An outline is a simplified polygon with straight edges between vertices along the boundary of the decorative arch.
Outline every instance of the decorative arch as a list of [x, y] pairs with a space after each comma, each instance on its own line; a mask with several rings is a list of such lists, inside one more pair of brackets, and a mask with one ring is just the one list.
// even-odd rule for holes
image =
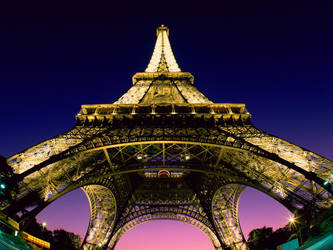
[[[76, 155], [84, 154], [92, 154], [96, 156], [92, 157], [97, 159], [96, 154], [102, 154], [101, 159], [106, 158], [111, 167], [114, 167], [112, 162], [108, 158], [112, 150], [120, 151], [129, 146], [152, 145], [160, 144], [161, 145], [187, 145], [200, 147], [210, 153], [214, 159], [208, 165], [216, 168], [222, 165], [223, 161], [237, 169], [237, 171], [242, 172], [254, 179], [271, 178], [273, 172], [280, 177], [275, 179], [275, 184], [271, 187], [280, 190], [285, 189], [289, 192], [295, 192], [298, 196], [308, 200], [314, 200], [319, 207], [328, 207], [332, 204], [328, 199], [331, 195], [329, 187], [322, 187], [324, 182], [314, 172], [316, 171], [326, 178], [327, 173], [319, 164], [316, 168], [314, 163], [311, 167], [313, 172], [309, 172], [306, 166], [299, 167], [292, 163], [254, 145], [248, 143], [242, 139], [237, 140], [231, 137], [227, 137], [224, 143], [218, 143], [220, 135], [214, 143], [191, 141], [142, 141], [138, 142], [138, 138], [132, 142], [122, 143], [120, 142], [110, 145], [111, 141], [103, 145], [103, 140], [100, 138], [98, 145], [93, 142], [96, 138], [91, 142], [82, 144], [82, 145], [73, 147], [49, 159], [22, 173], [20, 178], [24, 178], [25, 174], [32, 178], [41, 169], [46, 167], [51, 169], [58, 161], [63, 161]], [[206, 168], [206, 170], [215, 171], [215, 168]], [[323, 162], [327, 165], [328, 162]]]
[[123, 226], [117, 230], [111, 239], [109, 245], [113, 250], [117, 243], [122, 236], [127, 232], [137, 226], [144, 223], [155, 220], [173, 220], [177, 221], [184, 222], [195, 227], [200, 230], [207, 235], [207, 236], [211, 241], [216, 250], [222, 250], [221, 244], [215, 233], [206, 225], [200, 221], [193, 218], [187, 215], [183, 214], [167, 214], [169, 213], [162, 214], [155, 214], [146, 214], [136, 218], [128, 222]]
[[82, 249], [93, 249], [107, 245], [111, 237], [113, 230], [117, 214], [117, 201], [113, 191], [114, 189], [112, 185], [106, 181], [103, 183], [95, 183], [88, 179], [87, 181], [70, 185], [66, 188], [53, 196], [49, 199], [38, 205], [27, 214], [22, 217], [20, 223], [22, 229], [24, 229], [25, 224], [28, 224], [31, 218], [35, 216], [49, 205], [61, 197], [74, 190], [80, 188], [83, 190], [87, 197], [90, 207], [90, 214], [89, 225], [84, 239], [82, 245]]
[[292, 212], [295, 208], [288, 203], [283, 200], [275, 191], [276, 190], [270, 191], [265, 189], [265, 188], [258, 185], [254, 185], [250, 183], [243, 182], [241, 183], [230, 183], [222, 185], [214, 194], [211, 206], [214, 224], [217, 230], [219, 236], [224, 244], [231, 247], [233, 249], [247, 249], [246, 241], [240, 226], [238, 212], [239, 199], [240, 199], [242, 193], [247, 186], [250, 186], [264, 193], [283, 205], [290, 211]]

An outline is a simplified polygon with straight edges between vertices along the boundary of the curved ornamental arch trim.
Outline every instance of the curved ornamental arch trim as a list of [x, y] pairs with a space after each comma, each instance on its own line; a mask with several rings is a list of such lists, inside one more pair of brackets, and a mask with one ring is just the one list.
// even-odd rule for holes
[[128, 222], [114, 234], [110, 242], [109, 246], [113, 249], [121, 237], [129, 231], [135, 227], [144, 223], [156, 220], [172, 220], [186, 223], [193, 226], [203, 232], [211, 241], [216, 250], [222, 250], [221, 244], [213, 231], [203, 223], [197, 220], [196, 220], [189, 216], [181, 214], [146, 214], [134, 219], [134, 220]]
[[[19, 175], [19, 180], [21, 180], [26, 176], [52, 163], [83, 151], [91, 151], [113, 147], [117, 145], [121, 145], [143, 143], [152, 143], [159, 141], [167, 143], [170, 142], [197, 143], [204, 145], [224, 147], [247, 151], [270, 160], [275, 161], [299, 172], [307, 179], [313, 181], [332, 194], [333, 194], [332, 188], [324, 184], [326, 180], [323, 179], [316, 174], [317, 172], [326, 179], [330, 179], [330, 170], [333, 170], [332, 168], [333, 163], [325, 159], [320, 159], [322, 166], [317, 166], [314, 164], [307, 164], [300, 167], [293, 163], [281, 157], [274, 152], [267, 151], [268, 146], [260, 141], [262, 144], [266, 145], [266, 149], [265, 149], [254, 144], [243, 138], [230, 133], [219, 128], [208, 132], [209, 137], [199, 137], [197, 136], [192, 138], [188, 136], [184, 137], [175, 136], [169, 137], [165, 135], [164, 136], [161, 128], [154, 128], [158, 131], [151, 131], [160, 136], [146, 137], [139, 136], [123, 137], [112, 135], [111, 131], [108, 131], [96, 135], [89, 139], [87, 139], [77, 145], [73, 146], [66, 150], [50, 157], [50, 158], [25, 171]], [[314, 155], [311, 159], [309, 151], [303, 151], [307, 163], [308, 162], [315, 159]], [[255, 142], [256, 139], [251, 138], [250, 141]], [[277, 139], [273, 137], [272, 142]], [[16, 172], [20, 168], [15, 168]]]
[[[85, 141], [65, 151], [53, 156], [37, 165], [18, 175], [18, 180], [23, 180], [24, 177], [49, 165], [55, 162], [65, 159], [81, 152], [88, 152], [100, 150], [105, 150], [116, 147], [123, 146], [146, 144], [154, 144], [159, 143], [168, 144], [172, 143], [187, 144], [192, 144], [220, 148], [220, 154], [222, 154], [225, 149], [231, 149], [245, 152], [249, 152], [257, 156], [277, 163], [283, 165], [299, 174], [301, 174], [308, 180], [312, 181], [317, 184], [317, 190], [323, 188], [331, 194], [333, 192], [330, 186], [324, 184], [326, 180], [321, 178], [315, 173], [316, 169], [321, 176], [325, 175], [325, 178], [330, 178], [329, 164], [328, 167], [324, 167], [326, 171], [322, 171], [322, 167], [306, 166], [300, 167], [280, 157], [276, 154], [265, 150], [244, 140], [243, 138], [236, 137], [230, 134], [225, 133], [214, 138], [210, 138], [202, 140], [197, 138], [197, 140], [189, 141], [182, 140], [176, 141], [160, 140], [162, 141], [138, 141], [137, 137], [132, 143], [126, 139], [126, 142], [122, 142], [117, 139], [117, 144], [104, 134], [99, 135], [90, 140]], [[213, 140], [216, 143], [208, 142], [205, 142], [210, 140], [209, 139]], [[218, 166], [220, 159], [214, 164]], [[145, 139], [151, 139], [150, 137]], [[105, 157], [108, 157], [107, 153]]]

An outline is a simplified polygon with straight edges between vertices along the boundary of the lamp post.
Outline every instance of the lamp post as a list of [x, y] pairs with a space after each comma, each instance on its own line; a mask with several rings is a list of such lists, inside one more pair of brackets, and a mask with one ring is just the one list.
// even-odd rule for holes
[[42, 226], [43, 231], [45, 231], [45, 228], [47, 224], [48, 223], [44, 222], [43, 221]]
[[299, 242], [300, 247], [303, 244], [301, 230], [299, 226], [298, 225], [299, 222], [298, 222], [294, 216], [295, 215], [289, 217], [289, 222], [291, 226], [295, 226], [296, 230], [296, 234]]

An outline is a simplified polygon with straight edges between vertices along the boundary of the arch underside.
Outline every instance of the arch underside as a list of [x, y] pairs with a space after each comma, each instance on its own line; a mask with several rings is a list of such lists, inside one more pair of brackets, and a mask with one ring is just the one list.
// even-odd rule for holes
[[[172, 193], [172, 189], [165, 192], [156, 191], [153, 196], [148, 194], [147, 190], [138, 189], [133, 195], [121, 216], [117, 221], [116, 225], [112, 226], [113, 220], [112, 214], [107, 215], [108, 211], [104, 209], [103, 211], [104, 217], [111, 217], [110, 224], [94, 223], [94, 227], [89, 227], [87, 235], [93, 235], [93, 241], [84, 244], [84, 249], [93, 249], [96, 247], [106, 247], [106, 243], [111, 242], [107, 245], [113, 249], [118, 241], [127, 231], [140, 224], [153, 220], [174, 220], [184, 222], [196, 227], [207, 235], [216, 249], [220, 249], [227, 246], [233, 249], [247, 249], [246, 244], [239, 224], [238, 215], [238, 204], [241, 193], [246, 186], [237, 184], [226, 184], [221, 187], [215, 192], [212, 203], [212, 214], [213, 218], [209, 218], [210, 214], [206, 214], [204, 209], [201, 205], [200, 199], [189, 189], [183, 192], [183, 194], [178, 193]], [[111, 229], [114, 228], [112, 236], [110, 230], [106, 230], [109, 224]], [[98, 213], [101, 207], [95, 207], [93, 210]], [[155, 191], [157, 187], [152, 187]], [[95, 235], [98, 231], [98, 236]], [[211, 223], [213, 221], [215, 225]]]
[[164, 214], [159, 213], [155, 214], [150, 214], [142, 215], [128, 222], [121, 228], [115, 233], [111, 239], [110, 244], [111, 249], [115, 249], [114, 248], [121, 237], [127, 232], [133, 228], [139, 225], [150, 221], [157, 220], [172, 220], [186, 223], [195, 227], [204, 233], [211, 241], [215, 249], [222, 249], [220, 242], [215, 233], [207, 226], [203, 223], [196, 219], [187, 215], [181, 214], [174, 214], [166, 213]]
[[9, 158], [8, 161], [9, 165], [13, 167], [15, 173], [21, 173], [41, 163], [51, 157], [62, 153], [63, 155], [54, 160], [57, 161], [79, 152], [120, 144], [134, 142], [157, 141], [170, 141], [197, 142], [208, 143], [214, 145], [222, 145], [238, 149], [243, 149], [255, 153], [263, 149], [276, 154], [282, 158], [296, 163], [305, 170], [313, 171], [320, 177], [324, 179], [329, 179], [332, 168], [332, 161], [282, 139], [266, 133], [250, 125], [242, 125], [240, 126], [219, 126], [215, 128], [138, 128], [134, 129], [130, 128], [123, 128], [109, 129], [108, 127], [76, 126], [72, 129], [66, 132], [39, 144]]
[[187, 182], [184, 178], [173, 178], [165, 177], [158, 178], [144, 178], [142, 182], [138, 184], [122, 213], [119, 217], [116, 223], [111, 241], [109, 245], [112, 249], [122, 235], [131, 228], [143, 222], [159, 219], [167, 219], [183, 221], [197, 227], [205, 233], [209, 237], [216, 248], [219, 249], [221, 245], [216, 235], [215, 229], [209, 214], [202, 206], [200, 201]]
[[[77, 153], [69, 157], [50, 164], [43, 168], [25, 177], [21, 184], [20, 198], [32, 191], [37, 192], [42, 200], [47, 200], [63, 190], [72, 182], [82, 182], [82, 179], [88, 176], [94, 178], [101, 177], [105, 178], [120, 173], [127, 173], [131, 171], [144, 171], [144, 168], [179, 168], [179, 165], [183, 165], [182, 171], [198, 171], [203, 173], [237, 177], [239, 181], [247, 181], [260, 184], [268, 192], [274, 194], [289, 203], [296, 209], [300, 209], [307, 205], [314, 205], [320, 208], [330, 207], [332, 203], [331, 195], [324, 189], [298, 172], [283, 165], [245, 150], [235, 149], [230, 146], [223, 146], [199, 142], [166, 141], [168, 142], [151, 141], [147, 142], [129, 142], [125, 144], [104, 146]], [[327, 163], [325, 175], [333, 171], [333, 167], [327, 168]], [[186, 154], [190, 155], [191, 159], [185, 160]], [[139, 155], [145, 156], [139, 160]], [[177, 170], [172, 173], [177, 176]], [[319, 173], [323, 170], [319, 168]]]
[[234, 249], [247, 249], [244, 237], [240, 227], [238, 213], [238, 205], [241, 192], [245, 189], [245, 185], [232, 184], [228, 184], [221, 187], [215, 194], [212, 203], [212, 212], [215, 224], [218, 229], [219, 234], [226, 246], [228, 246]]
[[[332, 205], [332, 195], [315, 182], [306, 178], [296, 170], [274, 160], [270, 152], [290, 162], [307, 171], [312, 172], [324, 180], [329, 180], [333, 165], [331, 161], [290, 143], [256, 129], [252, 126], [229, 126], [209, 128], [123, 128], [97, 128], [76, 126], [74, 129], [38, 145], [10, 158], [8, 162], [14, 168], [16, 173], [32, 172], [21, 181], [16, 206], [4, 208], [7, 213], [14, 214], [34, 204], [36, 213], [62, 195], [76, 188], [86, 186], [84, 190], [92, 202], [91, 218], [86, 238], [85, 245], [106, 244], [116, 232], [121, 236], [120, 225], [124, 226], [131, 221], [119, 224], [119, 220], [125, 218], [122, 213], [129, 198], [135, 191], [130, 175], [134, 173], [142, 178], [155, 179], [159, 170], [165, 169], [171, 172], [171, 179], [191, 179], [192, 173], [208, 176], [215, 176], [217, 186], [207, 188], [213, 192], [206, 203], [210, 203], [212, 211], [208, 211], [207, 205], [203, 210], [212, 220], [208, 223], [204, 223], [222, 243], [228, 246], [242, 246], [243, 239], [238, 222], [237, 207], [239, 196], [244, 186], [252, 186], [266, 193], [286, 206], [289, 210], [310, 209], [314, 212]], [[102, 197], [108, 193], [105, 189], [87, 185], [101, 185], [106, 180], [116, 187], [110, 192], [108, 205], [104, 204]], [[118, 210], [110, 204], [117, 204]], [[33, 192], [33, 199], [29, 198]]]
[[83, 249], [88, 249], [92, 246], [102, 246], [106, 245], [111, 234], [114, 225], [116, 214], [116, 201], [114, 196], [109, 188], [103, 186], [97, 185], [88, 185], [81, 188], [86, 194], [90, 204], [90, 220], [87, 232], [83, 244]]

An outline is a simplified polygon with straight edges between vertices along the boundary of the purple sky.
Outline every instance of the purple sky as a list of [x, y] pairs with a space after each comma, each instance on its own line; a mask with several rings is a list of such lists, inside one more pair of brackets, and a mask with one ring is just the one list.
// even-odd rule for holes
[[[0, 11], [0, 77], [1, 91], [0, 154], [8, 157], [73, 127], [75, 114], [79, 112], [81, 104], [112, 103], [130, 87], [132, 74], [144, 70], [149, 61], [155, 42], [155, 29], [163, 23], [170, 28], [170, 41], [177, 61], [182, 70], [190, 72], [195, 76], [194, 85], [213, 101], [220, 103], [245, 103], [256, 127], [311, 150], [333, 160], [333, 120], [332, 111], [333, 75], [332, 71], [333, 53], [332, 16], [328, 2], [286, 1], [241, 4], [228, 2], [220, 5], [185, 4], [179, 1], [175, 4], [159, 2], [146, 6], [140, 2], [127, 6], [113, 6], [72, 5], [39, 5], [1, 6]], [[119, 243], [116, 250], [145, 249], [174, 244], [167, 249], [174, 249], [184, 243], [181, 249], [209, 249], [210, 243], [200, 231], [190, 226], [174, 222], [153, 222], [141, 225], [126, 234]], [[89, 205], [83, 193], [79, 190], [66, 195], [47, 207], [38, 217], [38, 221], [47, 221], [49, 229], [62, 228], [83, 235], [88, 225]], [[246, 235], [251, 229], [267, 225], [276, 228], [285, 224], [288, 213], [282, 206], [265, 195], [249, 188], [244, 191], [240, 201], [239, 214], [242, 228]], [[149, 234], [154, 234], [154, 238], [149, 238]], [[142, 249], [138, 246], [143, 241]]]

